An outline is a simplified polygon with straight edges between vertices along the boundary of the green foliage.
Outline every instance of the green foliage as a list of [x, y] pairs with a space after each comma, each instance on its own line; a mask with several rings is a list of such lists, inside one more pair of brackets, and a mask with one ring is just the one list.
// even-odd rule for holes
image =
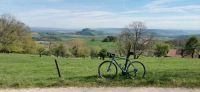
[[105, 49], [101, 49], [99, 53], [100, 58], [104, 60], [107, 55], [107, 50]]
[[78, 57], [89, 57], [90, 55], [90, 49], [87, 47], [81, 47], [78, 49], [77, 56]]
[[190, 37], [187, 41], [185, 46], [185, 50], [189, 55], [190, 53], [192, 58], [193, 58], [195, 53], [195, 50], [197, 50], [199, 45], [199, 41], [197, 37], [193, 36], [194, 37]]
[[71, 53], [76, 57], [89, 57], [90, 55], [90, 48], [84, 43], [86, 42], [80, 39], [73, 39], [75, 40], [71, 40], [68, 45], [69, 45]]
[[36, 44], [32, 39], [31, 33], [29, 32], [30, 30], [28, 26], [27, 26], [23, 23], [15, 19], [13, 16], [4, 14], [0, 16], [0, 46], [1, 44], [0, 52], [7, 53], [15, 52], [20, 53], [35, 53], [36, 49]]
[[50, 56], [52, 54], [51, 50], [47, 49], [45, 49], [42, 53], [43, 55]]
[[58, 45], [56, 45], [53, 49], [53, 54], [58, 57], [58, 56], [65, 57], [66, 57], [66, 53], [67, 55], [66, 51], [67, 51], [64, 45], [62, 43]]
[[94, 58], [99, 56], [99, 53], [101, 49], [99, 46], [92, 46], [90, 52], [91, 59], [92, 58]]
[[40, 57], [42, 56], [42, 54], [45, 50], [44, 46], [38, 46], [37, 50]]
[[117, 39], [117, 37], [113, 36], [108, 36], [101, 41], [103, 42], [115, 42]]
[[186, 41], [185, 49], [190, 50], [195, 49], [198, 45], [199, 41], [198, 43], [198, 38], [194, 36], [190, 38], [189, 38], [187, 42]]
[[169, 50], [169, 45], [167, 44], [158, 44], [157, 46], [156, 44], [155, 52], [155, 56], [159, 57], [166, 56]]

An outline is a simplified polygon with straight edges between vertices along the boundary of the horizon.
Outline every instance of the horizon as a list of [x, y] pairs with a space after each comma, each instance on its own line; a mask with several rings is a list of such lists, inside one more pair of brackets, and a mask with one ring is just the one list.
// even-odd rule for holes
[[31, 27], [55, 28], [70, 29], [93, 28], [122, 28], [124, 27], [133, 21], [141, 21], [145, 23], [149, 29], [165, 29], [170, 30], [168, 29], [179, 30], [200, 30], [200, 0], [139, 0], [141, 1], [131, 0], [85, 0], [81, 2], [81, 0], [41, 0], [43, 1], [37, 0], [19, 0], [21, 1], [15, 0], [5, 0], [0, 2], [0, 15], [3, 14], [8, 13], [13, 15], [19, 20]]
[[[64, 30], [71, 30], [69, 29], [74, 30], [81, 30], [89, 27], [81, 28], [65, 28], [51, 27], [29, 27], [32, 29], [36, 28], [43, 29], [50, 29], [55, 30], [59, 29]], [[172, 31], [170, 30], [174, 31], [173, 30], [185, 31], [189, 30], [194, 31], [200, 31], [200, 29], [166, 29], [152, 28], [146, 28], [149, 30], [150, 29], [151, 30], [155, 29], [156, 30], [165, 30]], [[88, 28], [91, 29], [122, 29], [126, 27], [96, 27], [94, 28]]]

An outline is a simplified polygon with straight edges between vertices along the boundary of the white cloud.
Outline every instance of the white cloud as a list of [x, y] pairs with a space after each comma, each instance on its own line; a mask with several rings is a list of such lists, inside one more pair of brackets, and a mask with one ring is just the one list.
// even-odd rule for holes
[[76, 11], [68, 10], [48, 9], [43, 9], [45, 10], [39, 9], [41, 10], [35, 10], [33, 11], [20, 13], [16, 15], [17, 17], [18, 18], [27, 24], [33, 26], [51, 27], [68, 28], [75, 28], [94, 27], [123, 27], [132, 21], [142, 21], [146, 23], [149, 28], [160, 28], [164, 29], [168, 28], [175, 29], [200, 29], [200, 16], [198, 15], [194, 15], [172, 16], [156, 17], [150, 16], [152, 17], [144, 16], [139, 16], [141, 17], [135, 16], [128, 16], [124, 13], [119, 14], [115, 12], [99, 11]]
[[138, 9], [136, 9], [124, 12], [126, 14], [133, 14], [144, 13], [163, 14], [167, 13], [180, 14], [200, 14], [200, 5], [198, 4], [194, 5], [196, 4], [191, 5], [175, 6], [170, 6], [171, 4], [176, 3], [181, 3], [181, 0], [153, 0], [153, 1], [149, 3]]
[[[174, 29], [200, 29], [200, 5], [191, 5], [179, 6], [169, 7], [168, 4], [169, 4], [176, 1], [173, 0], [152, 0], [154, 1], [142, 7], [143, 8], [130, 10], [129, 11], [115, 12], [99, 10], [88, 11], [79, 9], [81, 10], [77, 10], [57, 9], [58, 8], [52, 9], [38, 9], [30, 11], [18, 12], [15, 14], [17, 18], [29, 25], [32, 26], [48, 27], [69, 28], [74, 28], [95, 27], [123, 27], [132, 21], [142, 21], [146, 23], [149, 28]], [[163, 16], [154, 16], [151, 14], [167, 14]], [[47, 1], [54, 2], [59, 2], [63, 0], [49, 0]], [[170, 15], [165, 13], [174, 13]], [[137, 16], [140, 15], [141, 13], [141, 16]]]
[[40, 10], [35, 10], [28, 12], [17, 13], [16, 15], [20, 17], [30, 16], [34, 17], [38, 16], [43, 17], [52, 18], [56, 17], [54, 18], [58, 17], [56, 18], [63, 17], [96, 17], [109, 16], [114, 15], [114, 13], [105, 11], [84, 11], [70, 10], [54, 9], [38, 9]]
[[175, 0], [154, 0], [150, 3], [145, 5], [144, 7], [147, 8], [157, 8], [162, 7], [169, 3], [177, 1]]

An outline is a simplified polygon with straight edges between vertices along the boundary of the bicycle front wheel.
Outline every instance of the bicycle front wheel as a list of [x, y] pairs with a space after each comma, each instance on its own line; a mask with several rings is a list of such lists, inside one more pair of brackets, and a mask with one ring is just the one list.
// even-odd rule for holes
[[117, 71], [117, 66], [111, 61], [106, 61], [102, 62], [99, 66], [98, 71], [99, 77], [107, 79], [114, 79], [116, 77], [118, 70]]
[[145, 77], [146, 71], [144, 64], [138, 61], [133, 61], [135, 62], [131, 62], [128, 66], [128, 74], [130, 78], [135, 79], [140, 79]]

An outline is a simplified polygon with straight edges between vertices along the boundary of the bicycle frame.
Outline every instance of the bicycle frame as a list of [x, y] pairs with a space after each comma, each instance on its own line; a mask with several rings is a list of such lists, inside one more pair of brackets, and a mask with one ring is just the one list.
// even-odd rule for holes
[[[116, 60], [115, 57], [112, 57], [112, 63], [116, 64], [121, 70], [123, 72], [127, 72], [128, 64], [129, 59], [127, 57], [125, 58], [125, 62], [124, 66], [126, 66], [124, 68], [121, 66], [120, 65]], [[110, 67], [110, 66], [109, 65], [109, 67]]]

